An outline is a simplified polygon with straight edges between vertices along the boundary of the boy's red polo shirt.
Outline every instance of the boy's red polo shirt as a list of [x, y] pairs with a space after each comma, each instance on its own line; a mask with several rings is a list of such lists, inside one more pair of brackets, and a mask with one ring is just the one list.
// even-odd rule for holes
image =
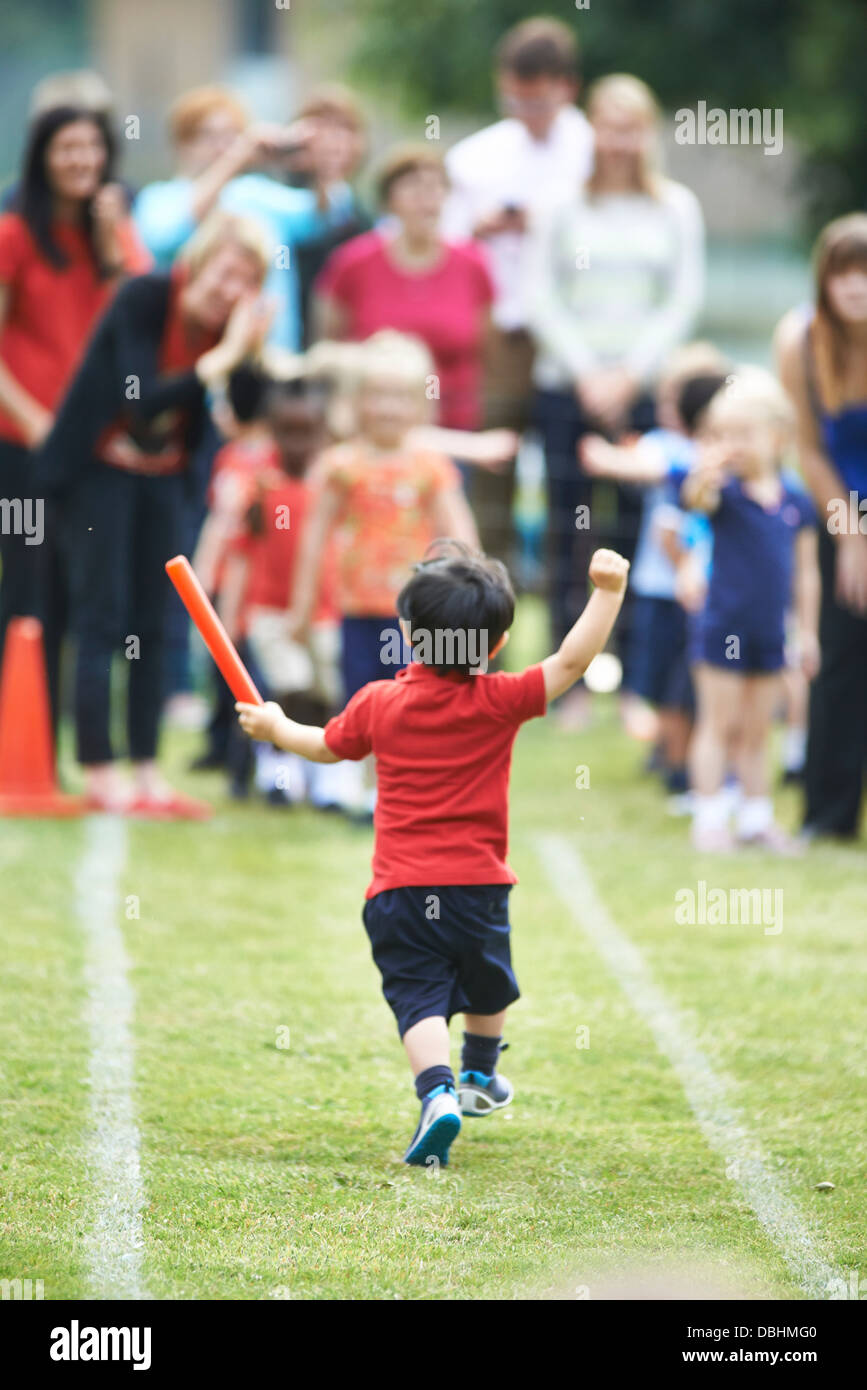
[[538, 664], [519, 674], [494, 673], [465, 678], [441, 677], [433, 668], [415, 662], [391, 680], [374, 681], [361, 689], [325, 728], [325, 744], [337, 757], [357, 760], [373, 752], [377, 762], [377, 795], [373, 876], [366, 897], [394, 887], [510, 883], [518, 881], [506, 862], [508, 849], [508, 783], [514, 739], [522, 722], [546, 713], [543, 670]]

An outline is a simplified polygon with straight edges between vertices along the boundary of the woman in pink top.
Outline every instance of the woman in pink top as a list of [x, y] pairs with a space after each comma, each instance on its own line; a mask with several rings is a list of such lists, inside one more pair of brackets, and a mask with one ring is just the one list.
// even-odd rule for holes
[[361, 341], [382, 328], [392, 328], [423, 340], [434, 358], [436, 377], [427, 390], [429, 398], [439, 400], [439, 424], [468, 431], [479, 427], [483, 348], [494, 289], [482, 250], [474, 243], [451, 244], [443, 240], [438, 230], [448, 183], [442, 159], [426, 146], [403, 146], [393, 152], [381, 171], [378, 187], [380, 201], [392, 223], [344, 243], [328, 260], [316, 283], [315, 322], [318, 337]]

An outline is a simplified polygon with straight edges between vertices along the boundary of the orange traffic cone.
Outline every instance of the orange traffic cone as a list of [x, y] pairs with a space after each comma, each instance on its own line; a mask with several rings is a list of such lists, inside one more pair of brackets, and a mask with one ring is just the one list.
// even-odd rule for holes
[[79, 815], [85, 811], [84, 800], [62, 794], [57, 787], [54, 763], [50, 709], [43, 657], [41, 624], [33, 617], [20, 617], [10, 621], [7, 631], [0, 684], [0, 815], [57, 817]]

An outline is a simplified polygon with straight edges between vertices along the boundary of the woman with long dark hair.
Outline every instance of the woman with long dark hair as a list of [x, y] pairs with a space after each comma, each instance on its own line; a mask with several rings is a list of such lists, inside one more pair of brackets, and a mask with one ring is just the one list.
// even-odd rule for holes
[[822, 664], [811, 690], [807, 752], [805, 833], [854, 837], [858, 832], [867, 759], [867, 214], [860, 212], [832, 221], [821, 233], [815, 252], [815, 307], [790, 311], [779, 325], [776, 341], [780, 373], [797, 409], [801, 466], [821, 518], [819, 555], [822, 583], [819, 634]]
[[7, 503], [0, 528], [0, 654], [10, 617], [31, 614], [42, 619], [52, 709], [57, 720], [59, 651], [66, 623], [67, 593], [57, 527], [52, 524], [51, 506], [34, 494], [32, 455], [49, 432], [59, 400], [78, 363], [94, 323], [122, 275], [149, 264], [129, 221], [123, 191], [114, 181], [114, 141], [104, 116], [82, 108], [63, 106], [41, 113], [31, 125], [13, 211], [0, 215], [0, 493]]

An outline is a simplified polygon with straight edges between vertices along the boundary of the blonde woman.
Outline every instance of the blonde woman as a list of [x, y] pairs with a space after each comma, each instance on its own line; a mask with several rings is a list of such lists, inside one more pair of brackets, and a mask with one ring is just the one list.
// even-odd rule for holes
[[[78, 756], [85, 768], [88, 797], [94, 809], [124, 811], [160, 818], [200, 815], [205, 809], [172, 791], [158, 773], [155, 760], [163, 692], [162, 677], [168, 585], [163, 564], [175, 552], [188, 463], [204, 424], [206, 390], [220, 384], [261, 343], [269, 322], [260, 294], [271, 253], [256, 224], [217, 212], [201, 226], [171, 273], [152, 273], [130, 279], [120, 290], [96, 330], [60, 409], [40, 460], [43, 482], [55, 493], [62, 493], [67, 511], [78, 649], [74, 702]], [[129, 657], [128, 752], [135, 772], [132, 787], [119, 779], [110, 736], [110, 675], [113, 655], [121, 650]]]
[[576, 440], [590, 428], [615, 438], [629, 426], [644, 430], [653, 426], [652, 388], [671, 351], [686, 341], [702, 304], [704, 273], [704, 223], [697, 199], [687, 188], [661, 176], [656, 163], [660, 110], [648, 86], [630, 75], [614, 75], [597, 82], [588, 93], [587, 111], [595, 137], [595, 164], [585, 187], [564, 191], [567, 201], [553, 208], [537, 229], [528, 292], [529, 318], [538, 349], [535, 371], [538, 421], [545, 445], [549, 498], [552, 620], [556, 642], [568, 631], [585, 601], [577, 577], [586, 573], [592, 546], [613, 543], [629, 557], [634, 546], [638, 517], [637, 503], [621, 491], [618, 495], [618, 522], [606, 540], [594, 526], [591, 547], [589, 530], [576, 527], [576, 508], [590, 502], [590, 483], [576, 466]]

